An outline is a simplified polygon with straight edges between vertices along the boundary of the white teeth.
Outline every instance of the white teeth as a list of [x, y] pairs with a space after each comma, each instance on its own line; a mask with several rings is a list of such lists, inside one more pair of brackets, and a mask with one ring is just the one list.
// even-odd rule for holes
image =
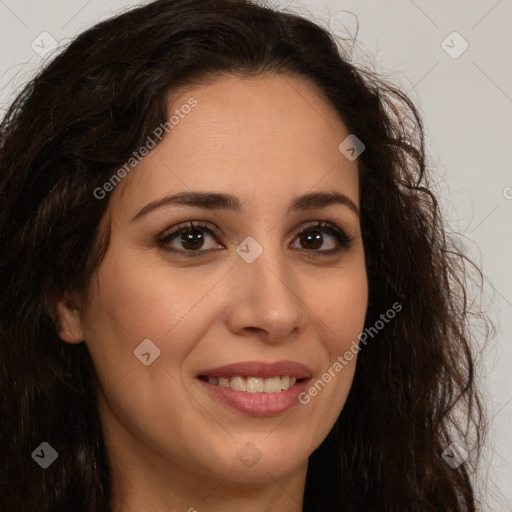
[[264, 380], [264, 391], [267, 393], [273, 393], [281, 391], [281, 381], [280, 377], [275, 377], [273, 378], [269, 378]]
[[220, 377], [219, 377], [218, 381], [218, 385], [225, 388], [228, 388], [230, 383], [230, 380], [226, 378]]
[[251, 393], [274, 393], [286, 390], [293, 386], [297, 381], [296, 377], [285, 376], [279, 377], [265, 378], [235, 376], [230, 378], [218, 377], [208, 377], [207, 381], [211, 384], [226, 388], [230, 388], [236, 391], [241, 391]]
[[262, 392], [264, 391], [264, 379], [262, 378], [249, 377], [248, 379], [247, 377], [247, 392], [251, 393]]
[[238, 377], [232, 377], [230, 381], [230, 386], [233, 390], [240, 391], [247, 391], [247, 387], [246, 380], [242, 377], [236, 376]]

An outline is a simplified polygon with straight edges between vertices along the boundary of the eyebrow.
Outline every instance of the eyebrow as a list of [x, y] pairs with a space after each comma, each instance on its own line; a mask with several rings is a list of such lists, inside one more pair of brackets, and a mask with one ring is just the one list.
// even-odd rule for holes
[[[143, 207], [133, 218], [130, 222], [133, 222], [152, 211], [172, 205], [182, 205], [196, 207], [211, 210], [230, 210], [238, 212], [243, 208], [239, 198], [230, 194], [209, 192], [191, 191], [189, 192], [183, 192], [156, 200]], [[305, 194], [294, 198], [288, 209], [287, 213], [298, 211], [320, 209], [335, 204], [340, 204], [346, 206], [359, 217], [359, 210], [355, 203], [345, 195], [341, 193], [332, 191], [326, 192], [318, 192]]]

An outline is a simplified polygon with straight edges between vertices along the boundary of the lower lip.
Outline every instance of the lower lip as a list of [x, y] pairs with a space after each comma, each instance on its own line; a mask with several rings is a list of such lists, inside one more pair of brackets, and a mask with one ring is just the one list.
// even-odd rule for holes
[[208, 392], [234, 409], [242, 413], [254, 416], [273, 416], [278, 415], [288, 410], [299, 403], [298, 396], [307, 389], [310, 378], [297, 383], [289, 389], [274, 393], [252, 393], [225, 388], [220, 386], [211, 384], [199, 378], [198, 380], [201, 382]]

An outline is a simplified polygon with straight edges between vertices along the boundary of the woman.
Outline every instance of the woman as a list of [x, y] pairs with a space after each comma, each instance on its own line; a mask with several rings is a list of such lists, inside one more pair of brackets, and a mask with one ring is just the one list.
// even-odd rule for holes
[[274, 11], [244, 0], [159, 0], [101, 23], [81, 34], [19, 94], [1, 125], [1, 303], [2, 469], [0, 479], [2, 510], [145, 511], [161, 510], [332, 511], [476, 511], [471, 471], [481, 446], [483, 423], [474, 381], [461, 255], [453, 251], [445, 235], [434, 195], [429, 191], [421, 122], [408, 97], [378, 77], [357, 69], [324, 30], [306, 19]]

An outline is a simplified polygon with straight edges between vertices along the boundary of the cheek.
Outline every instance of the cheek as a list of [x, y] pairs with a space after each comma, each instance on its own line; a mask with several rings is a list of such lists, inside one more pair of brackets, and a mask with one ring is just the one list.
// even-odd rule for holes
[[108, 385], [117, 380], [133, 367], [137, 368], [141, 364], [134, 354], [143, 341], [149, 339], [157, 348], [155, 353], [159, 353], [160, 363], [164, 362], [166, 368], [178, 370], [183, 360], [200, 337], [205, 323], [205, 307], [211, 315], [212, 305], [218, 302], [212, 298], [215, 294], [215, 285], [221, 280], [224, 273], [223, 269], [201, 274], [201, 278], [196, 278], [191, 270], [171, 270], [165, 262], [147, 264], [148, 257], [141, 253], [131, 254], [111, 246], [112, 251], [105, 257], [98, 270], [92, 290], [93, 297], [85, 319], [86, 341], [99, 373], [103, 374]]
[[336, 420], [343, 407], [351, 387], [356, 367], [359, 341], [358, 336], [363, 331], [368, 299], [368, 287], [365, 269], [363, 265], [352, 266], [350, 272], [339, 273], [336, 278], [324, 283], [310, 298], [311, 309], [318, 318], [317, 328], [324, 334], [320, 337], [325, 356], [320, 372], [299, 400], [310, 410], [309, 420], [316, 424], [315, 428], [325, 436]]
[[135, 257], [117, 258], [112, 257], [104, 261], [98, 274], [98, 280], [101, 284], [101, 289], [95, 290], [98, 301], [110, 318], [110, 321], [118, 323], [122, 328], [139, 336], [147, 337], [151, 334], [160, 336], [165, 332], [169, 330], [186, 314], [191, 302], [199, 298], [201, 290], [196, 287], [187, 286], [179, 276], [169, 274], [167, 279], [161, 268], [142, 263], [144, 259]]
[[354, 340], [357, 342], [359, 333], [363, 330], [368, 301], [368, 285], [364, 267], [359, 267], [327, 283], [312, 298], [312, 304], [321, 304], [318, 315], [323, 321], [326, 334], [324, 338], [324, 345], [331, 359], [340, 355], [348, 349]]

